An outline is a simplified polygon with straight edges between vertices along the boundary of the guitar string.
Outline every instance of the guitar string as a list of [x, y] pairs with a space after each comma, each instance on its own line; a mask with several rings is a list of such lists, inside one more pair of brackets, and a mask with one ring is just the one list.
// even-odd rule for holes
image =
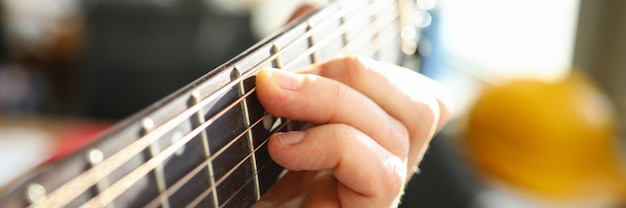
[[[149, 172], [150, 167], [145, 170], [139, 170], [141, 167], [129, 174], [133, 176], [128, 176], [123, 179], [119, 180], [119, 181], [124, 183], [125, 184], [118, 184], [120, 185], [128, 184], [130, 181], [136, 182], [136, 180], [126, 180], [124, 179], [138, 178], [140, 174], [142, 178], [144, 176]], [[88, 206], [91, 205], [95, 205], [96, 202], [101, 203], [103, 202], [107, 203], [115, 198], [115, 196], [112, 196], [105, 198], [104, 197], [100, 198], [98, 197], [93, 199], [89, 202], [84, 205]], [[119, 193], [123, 192], [126, 188], [123, 188], [123, 190], [116, 190], [118, 189], [113, 187], [115, 187], [119, 185], [116, 183], [99, 194], [103, 195], [107, 195], [107, 193]], [[196, 136], [198, 135], [196, 134], [192, 134], [184, 137], [188, 138], [186, 139], [181, 139], [180, 138], [179, 143], [185, 143]], [[168, 157], [172, 154], [167, 151], [163, 150], [160, 154], [165, 154], [167, 155], [163, 157]], [[231, 107], [237, 106], [235, 105], [241, 101], [236, 101], [236, 102], [229, 106], [228, 109], [233, 108]], [[174, 150], [185, 144], [180, 144], [182, 145], [171, 146]], [[314, 46], [320, 46], [325, 44], [329, 41], [322, 41], [325, 43], [319, 42], [321, 43]], [[203, 130], [208, 126], [208, 125], [204, 126], [201, 126], [197, 128]], [[247, 93], [247, 94], [244, 98], [249, 96], [250, 94], [251, 93]], [[344, 34], [342, 33], [346, 31], [342, 31], [337, 34]], [[215, 117], [221, 117], [221, 115], [215, 115]], [[233, 170], [239, 167], [239, 163]], [[224, 178], [229, 177], [227, 176], [231, 174], [227, 174], [227, 175], [222, 178]], [[325, 38], [329, 40], [333, 38]], [[390, 20], [395, 20], [395, 17]], [[228, 147], [223, 147], [224, 150]], [[216, 154], [215, 158], [218, 155], [220, 154]], [[215, 184], [219, 186], [219, 183]], [[368, 25], [371, 27], [372, 24]], [[129, 184], [128, 186], [132, 185], [133, 184]], [[110, 189], [115, 189], [113, 190], [108, 190]], [[102, 198], [104, 198], [105, 199], [103, 201]], [[148, 166], [146, 165], [141, 165], [144, 166]], [[121, 186], [120, 189], [122, 189]], [[304, 53], [307, 54], [309, 53]], [[246, 132], [245, 130], [244, 133]]]
[[[148, 207], [154, 207], [156, 203], [160, 203], [159, 198], [158, 197], [168, 197], [172, 195], [177, 190], [168, 190], [160, 195], [152, 201]], [[192, 175], [187, 175], [176, 182], [184, 184], [188, 182], [188, 179], [192, 177]], [[221, 179], [219, 182], [207, 189], [205, 195], [209, 193], [214, 190], [215, 186], [219, 185], [221, 183]], [[241, 133], [240, 135], [244, 134], [252, 128], [259, 124], [262, 118], [247, 130]], [[393, 39], [398, 33], [397, 31], [391, 38], [386, 38], [388, 39], [381, 42], [385, 43]], [[378, 51], [382, 47], [378, 47], [378, 49], [372, 49], [370, 46], [369, 50], [372, 54]], [[348, 48], [347, 45], [340, 50], [339, 50], [337, 54], [340, 54]], [[253, 152], [248, 155], [243, 161], [244, 161], [258, 150], [258, 147]], [[199, 165], [201, 170], [208, 162]], [[226, 174], [221, 178], [227, 178], [231, 174]], [[197, 201], [203, 198], [201, 194], [196, 200]], [[234, 170], [240, 166], [236, 166], [230, 170]], [[170, 186], [177, 189], [180, 185], [176, 186]], [[195, 172], [191, 172], [188, 174], [198, 174]], [[397, 19], [397, 15], [396, 18], [392, 18], [391, 21]], [[304, 56], [305, 57], [310, 55], [311, 54], [303, 53], [308, 55]], [[266, 138], [263, 143], [268, 142]], [[295, 59], [289, 63], [294, 63]], [[381, 36], [377, 36], [378, 39]], [[249, 180], [253, 178], [248, 178]], [[254, 91], [255, 89], [250, 90]], [[216, 153], [220, 154], [221, 152]]]
[[[34, 205], [41, 204], [56, 205], [60, 206], [65, 204], [70, 201], [83, 192], [94, 183], [105, 177], [111, 172], [146, 147], [183, 121], [176, 119], [171, 119], [157, 129], [150, 132], [123, 150], [118, 152], [88, 171], [78, 176], [69, 182], [59, 188]], [[211, 99], [223, 94], [226, 89], [231, 88], [243, 79], [240, 77], [215, 92], [196, 105], [189, 108], [176, 118], [184, 118], [189, 117], [214, 99]], [[256, 66], [265, 65], [284, 51], [280, 51]], [[315, 28], [306, 32], [310, 35], [315, 31]], [[243, 74], [252, 74], [252, 70]], [[215, 120], [210, 120], [206, 123], [211, 123]]]

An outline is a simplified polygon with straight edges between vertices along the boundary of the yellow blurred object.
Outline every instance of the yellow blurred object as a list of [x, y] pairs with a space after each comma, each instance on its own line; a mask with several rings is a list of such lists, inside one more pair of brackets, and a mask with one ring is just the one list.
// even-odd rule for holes
[[620, 159], [615, 114], [609, 100], [581, 74], [573, 74], [565, 79], [552, 83], [536, 80], [520, 80], [489, 88], [482, 95], [470, 111], [464, 137], [464, 144], [471, 160], [479, 170], [488, 176], [504, 183], [537, 195], [557, 199], [609, 199], [613, 202], [620, 199], [622, 204], [626, 198], [626, 182], [623, 166]]

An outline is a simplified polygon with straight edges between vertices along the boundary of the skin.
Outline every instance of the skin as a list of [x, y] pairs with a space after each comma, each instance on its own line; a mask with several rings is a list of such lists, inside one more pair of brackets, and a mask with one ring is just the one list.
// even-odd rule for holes
[[439, 130], [449, 117], [451, 104], [447, 92], [436, 82], [408, 69], [359, 57], [345, 57], [328, 61], [303, 70], [299, 74], [273, 69], [263, 69], [256, 75], [257, 96], [268, 112], [276, 116], [313, 123], [315, 126], [305, 131], [298, 131], [274, 134], [269, 140], [268, 146], [271, 157], [279, 164], [290, 171], [283, 177], [260, 200], [254, 207], [397, 207], [405, 185], [415, 172], [433, 135]]

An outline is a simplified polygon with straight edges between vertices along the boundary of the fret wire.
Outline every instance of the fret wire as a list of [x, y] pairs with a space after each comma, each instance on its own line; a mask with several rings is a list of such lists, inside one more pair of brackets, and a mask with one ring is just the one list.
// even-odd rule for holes
[[[227, 150], [231, 146], [239, 139], [243, 137], [245, 133], [251, 131], [251, 129], [257, 125], [262, 122], [263, 118], [261, 118], [254, 123], [249, 127], [237, 136], [222, 148], [208, 158], [204, 162], [200, 164], [176, 182], [166, 190], [150, 202], [146, 207], [157, 207], [159, 202], [159, 197], [164, 196], [169, 197], [173, 194], [181, 187], [186, 183], [206, 166], [209, 166], [213, 160]], [[217, 186], [216, 181], [210, 186]], [[226, 175], [222, 177], [226, 177]]]
[[[97, 164], [101, 162], [103, 158], [103, 152], [98, 149], [90, 149], [92, 150], [87, 151], [87, 160], [89, 164], [89, 167], [92, 167]], [[95, 190], [94, 196], [98, 194], [105, 189], [110, 185], [108, 180], [107, 177], [106, 177], [96, 183], [95, 188], [94, 186]], [[104, 206], [107, 208], [114, 208], [114, 206], [110, 205], [112, 206]]]
[[[349, 31], [345, 28], [346, 26], [346, 20], [345, 16], [343, 16], [338, 20], [340, 21], [340, 25], [339, 28], [344, 31]], [[344, 47], [350, 42], [348, 36], [346, 32], [342, 32], [342, 42], [343, 40]], [[343, 7], [339, 7], [342, 9], [343, 9]]]
[[[317, 50], [314, 50], [309, 53], [308, 54], [310, 54], [310, 58], [312, 63], [318, 63], [319, 61], [319, 57], [317, 53]], [[316, 42], [313, 36], [314, 35], [312, 35], [308, 37], [307, 42], [309, 46], [308, 48], [310, 49], [311, 48], [316, 44]], [[309, 23], [306, 28], [307, 31], [311, 31], [312, 29], [312, 27]], [[305, 54], [307, 54], [306, 51], [305, 50]]]
[[[200, 134], [200, 138], [202, 143], [203, 152], [207, 158], [207, 161], [211, 154], [209, 146], [208, 137], [206, 131], [202, 131]], [[205, 122], [204, 113], [202, 109], [195, 113], [193, 120], [197, 123], [192, 124], [194, 128], [201, 124]], [[211, 185], [215, 184], [214, 176], [214, 172], [212, 164], [207, 164], [207, 177]], [[197, 104], [200, 96], [198, 91], [194, 91], [191, 96], [189, 105], [193, 105]], [[212, 196], [212, 206], [218, 207], [219, 202], [217, 196], [218, 195], [213, 191]], [[168, 198], [172, 195], [168, 194]], [[175, 189], [178, 190], [179, 187]], [[194, 170], [196, 169], [198, 168], [194, 168]], [[201, 169], [197, 170], [200, 171]], [[187, 179], [190, 180], [192, 179]]]
[[[156, 183], [157, 188], [160, 194], [161, 193], [166, 189], [165, 179], [164, 175], [163, 164], [158, 164], [152, 171], [153, 177]], [[160, 149], [159, 144], [160, 143], [156, 142], [149, 146], [149, 153], [151, 157], [153, 157], [158, 154], [159, 154], [158, 149]], [[159, 200], [160, 200], [164, 208], [168, 208], [170, 207], [169, 202], [170, 201], [166, 198], [161, 197]], [[104, 192], [104, 190], [100, 192]], [[107, 204], [109, 203], [105, 203], [103, 204]], [[146, 132], [148, 131], [147, 129]]]
[[[311, 29], [313, 30], [308, 31], [301, 37], [292, 42], [282, 50], [266, 59], [260, 63], [254, 65], [253, 70], [246, 71], [243, 76], [234, 80], [220, 88], [208, 96], [196, 105], [190, 107], [178, 116], [171, 119], [166, 122], [120, 151], [119, 151], [99, 164], [63, 185], [33, 205], [40, 205], [61, 206], [66, 204], [102, 178], [108, 175], [122, 164], [128, 160], [162, 136], [212, 101], [239, 82], [245, 78], [258, 71], [259, 68], [275, 58], [294, 45], [299, 40], [307, 38], [307, 35], [312, 35], [316, 28]], [[319, 23], [331, 22], [331, 18], [327, 18]]]
[[[226, 204], [232, 204], [232, 202], [236, 201], [237, 197], [243, 197], [241, 196], [247, 194], [246, 191], [241, 188], [228, 199], [225, 203]], [[265, 163], [259, 170], [259, 172], [255, 173], [253, 177], [258, 177], [260, 172], [267, 168], [271, 166], [271, 163]], [[242, 178], [242, 180], [247, 181], [251, 180], [253, 178]], [[247, 184], [241, 187], [244, 187], [248, 184], [246, 183]], [[224, 207], [224, 204], [221, 206]], [[280, 176], [276, 176], [277, 178]], [[254, 201], [258, 201], [258, 198], [257, 200]], [[187, 206], [190, 207], [192, 206]]]
[[[244, 99], [241, 102], [241, 106], [243, 110], [243, 117], [244, 123], [247, 127], [251, 128], [250, 125], [250, 118], [247, 106], [247, 101], [248, 100]], [[253, 141], [251, 133], [251, 131], [243, 131], [246, 132], [246, 137], [248, 141], [248, 148], [251, 153], [254, 153]], [[252, 182], [254, 183], [255, 193], [255, 200], [261, 199], [260, 198], [260, 192], [258, 180], [258, 177], [254, 177]], [[252, 90], [249, 94], [245, 92], [243, 82], [239, 82], [238, 88], [239, 94], [243, 94], [241, 95], [247, 94], [245, 97], [247, 98], [252, 92]], [[252, 169], [253, 173], [257, 173], [256, 158], [255, 154], [251, 154], [252, 165]], [[235, 73], [236, 71], [238, 76], [239, 75], [239, 71], [235, 68]], [[262, 121], [262, 116], [261, 119]]]
[[[202, 194], [200, 196], [195, 199], [196, 200], [185, 207], [197, 207], [197, 205], [204, 197], [201, 196]], [[266, 163], [264, 166], [259, 169], [259, 172], [263, 171], [264, 169], [269, 167], [270, 165], [270, 163]], [[236, 195], [230, 198], [231, 199], [235, 197], [240, 194], [242, 193], [240, 192], [238, 192], [234, 194]], [[204, 196], [207, 192], [208, 191], [212, 190], [211, 189], [205, 190]], [[254, 177], [258, 176], [258, 172], [257, 172]], [[249, 180], [253, 178], [251, 178], [246, 178], [246, 180]], [[264, 142], [263, 144], [265, 144]], [[212, 186], [211, 188], [213, 188]], [[258, 148], [257, 149], [258, 151]]]
[[[283, 65], [281, 59], [279, 55], [278, 57], [276, 57], [274, 61], [276, 66], [276, 68], [282, 68]], [[279, 50], [277, 45], [275, 43], [272, 45], [272, 49], [271, 51], [272, 55], [278, 53]]]

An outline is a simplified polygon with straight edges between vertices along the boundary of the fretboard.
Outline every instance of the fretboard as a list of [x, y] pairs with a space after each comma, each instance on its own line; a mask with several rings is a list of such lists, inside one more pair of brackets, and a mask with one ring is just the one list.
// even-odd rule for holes
[[3, 195], [0, 202], [3, 207], [180, 207], [248, 207], [258, 200], [276, 181], [284, 169], [271, 160], [267, 150], [267, 139], [271, 134], [281, 131], [301, 130], [310, 125], [271, 116], [265, 111], [256, 98], [254, 76], [263, 67], [279, 68], [285, 70], [294, 70], [335, 57], [347, 55], [361, 55], [392, 63], [400, 63], [407, 51], [415, 48], [414, 38], [415, 28], [410, 22], [413, 0], [368, 0], [356, 1], [346, 0], [333, 2], [309, 16], [286, 26], [233, 59], [178, 91], [118, 124], [94, 143], [53, 164], [43, 167]]

